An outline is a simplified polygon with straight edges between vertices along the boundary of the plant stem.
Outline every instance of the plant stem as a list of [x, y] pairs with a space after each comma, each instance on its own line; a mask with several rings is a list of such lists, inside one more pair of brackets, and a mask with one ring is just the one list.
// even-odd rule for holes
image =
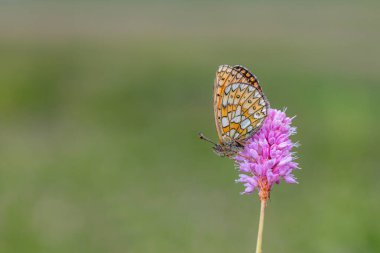
[[257, 238], [256, 253], [262, 253], [262, 242], [263, 232], [264, 220], [264, 216], [266, 204], [267, 199], [262, 199], [261, 202], [261, 207], [259, 223], [258, 234]]

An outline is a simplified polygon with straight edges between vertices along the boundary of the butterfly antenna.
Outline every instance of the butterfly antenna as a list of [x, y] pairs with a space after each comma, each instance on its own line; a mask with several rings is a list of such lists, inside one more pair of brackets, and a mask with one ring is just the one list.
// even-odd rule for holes
[[217, 145], [217, 144], [209, 139], [202, 134], [204, 133], [199, 132], [201, 133], [198, 133], [199, 138], [206, 141], [215, 145]]

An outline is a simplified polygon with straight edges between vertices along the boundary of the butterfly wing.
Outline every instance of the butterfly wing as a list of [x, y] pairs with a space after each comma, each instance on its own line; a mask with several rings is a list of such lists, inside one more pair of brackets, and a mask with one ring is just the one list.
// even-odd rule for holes
[[269, 103], [264, 95], [256, 77], [244, 67], [238, 65], [232, 67], [227, 65], [223, 65], [218, 68], [214, 84], [214, 112], [216, 125], [220, 143], [233, 140], [241, 143], [260, 129], [267, 114], [269, 107]]

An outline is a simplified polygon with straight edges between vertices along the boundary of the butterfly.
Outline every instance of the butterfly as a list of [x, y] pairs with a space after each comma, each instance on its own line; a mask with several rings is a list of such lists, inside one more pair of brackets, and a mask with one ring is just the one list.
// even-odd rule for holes
[[257, 132], [262, 126], [269, 110], [269, 103], [262, 90], [256, 77], [245, 67], [238, 65], [233, 66], [225, 65], [221, 65], [217, 70], [213, 88], [214, 114], [219, 141], [216, 143], [207, 138], [202, 133], [198, 134], [200, 138], [212, 143], [214, 152], [220, 156], [232, 158], [244, 148], [246, 140]]

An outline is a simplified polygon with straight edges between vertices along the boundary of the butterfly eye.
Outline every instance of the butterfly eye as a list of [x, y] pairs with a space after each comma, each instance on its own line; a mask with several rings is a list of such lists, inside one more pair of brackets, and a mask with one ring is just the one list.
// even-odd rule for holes
[[237, 95], [236, 98], [240, 98], [240, 95]]
[[248, 103], [252, 103], [252, 101], [250, 100], [248, 100]]

